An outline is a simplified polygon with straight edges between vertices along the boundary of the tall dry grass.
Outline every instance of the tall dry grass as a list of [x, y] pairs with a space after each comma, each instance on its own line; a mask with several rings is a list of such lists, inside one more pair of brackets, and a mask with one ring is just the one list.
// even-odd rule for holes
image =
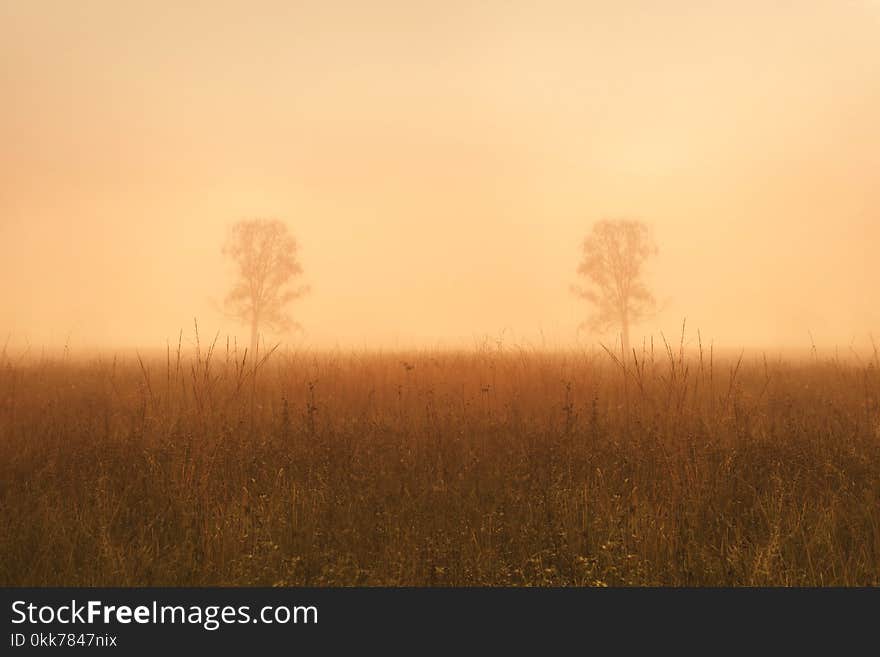
[[708, 350], [646, 349], [625, 359], [607, 353], [553, 353], [486, 346], [471, 352], [359, 353], [274, 353], [255, 367], [236, 349], [216, 344], [140, 357], [2, 359], [0, 374], [0, 585], [873, 585], [880, 583], [880, 368], [876, 362], [811, 359], [787, 362], [751, 357], [720, 359]]

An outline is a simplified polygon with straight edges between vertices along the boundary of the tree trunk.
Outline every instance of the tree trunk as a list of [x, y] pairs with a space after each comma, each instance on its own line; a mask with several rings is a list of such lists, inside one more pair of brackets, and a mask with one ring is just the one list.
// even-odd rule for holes
[[249, 360], [255, 363], [257, 356], [259, 337], [259, 318], [256, 313], [252, 316], [251, 327], [251, 334], [250, 345]]
[[623, 358], [623, 362], [627, 363], [631, 354], [630, 345], [630, 329], [628, 312], [624, 311], [621, 318], [621, 342]]

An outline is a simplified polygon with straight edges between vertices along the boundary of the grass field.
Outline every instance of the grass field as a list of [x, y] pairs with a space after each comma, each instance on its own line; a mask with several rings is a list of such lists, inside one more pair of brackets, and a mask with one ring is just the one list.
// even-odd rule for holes
[[0, 367], [0, 585], [880, 585], [880, 368], [873, 362], [812, 357], [787, 361], [753, 355], [720, 358], [706, 350], [646, 349], [623, 365], [603, 351], [557, 353], [489, 347], [460, 352], [366, 353], [273, 353], [256, 368], [224, 344], [148, 355], [4, 359]]

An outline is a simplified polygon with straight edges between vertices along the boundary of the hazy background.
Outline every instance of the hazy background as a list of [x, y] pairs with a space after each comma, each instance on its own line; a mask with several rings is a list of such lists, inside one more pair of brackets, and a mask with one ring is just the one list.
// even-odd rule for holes
[[684, 316], [705, 337], [730, 346], [809, 346], [809, 331], [820, 345], [863, 343], [880, 325], [880, 0], [793, 1], [421, 2], [56, 2], [0, 0], [0, 341], [81, 346], [163, 345], [197, 316], [206, 333], [240, 330], [217, 312], [232, 273], [220, 252], [229, 224], [257, 215], [283, 218], [297, 237], [311, 295], [292, 308], [305, 331], [292, 339], [315, 346], [468, 344], [482, 334], [558, 345], [591, 338], [575, 331], [588, 310], [570, 293], [583, 239], [593, 221], [609, 215], [641, 218], [652, 225], [661, 250], [651, 273], [664, 312], [633, 332], [675, 332]]

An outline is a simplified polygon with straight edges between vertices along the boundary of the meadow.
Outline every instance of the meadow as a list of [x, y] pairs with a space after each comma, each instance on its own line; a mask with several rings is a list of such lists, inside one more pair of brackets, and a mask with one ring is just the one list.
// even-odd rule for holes
[[645, 346], [625, 360], [603, 350], [553, 352], [489, 344], [462, 351], [358, 352], [274, 351], [254, 365], [238, 348], [217, 343], [170, 347], [160, 353], [2, 357], [0, 374], [0, 585], [249, 585], [366, 586], [876, 585], [880, 584], [880, 369], [876, 352], [870, 360], [725, 354], [692, 345]]

